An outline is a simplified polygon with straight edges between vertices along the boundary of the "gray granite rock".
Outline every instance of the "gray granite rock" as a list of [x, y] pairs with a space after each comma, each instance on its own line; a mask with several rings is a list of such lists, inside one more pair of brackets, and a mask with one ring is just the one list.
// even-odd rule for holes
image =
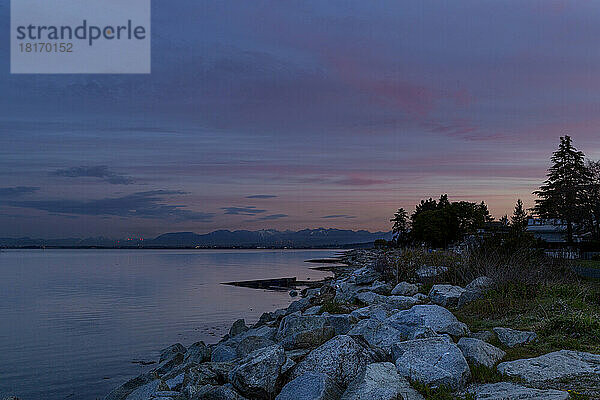
[[317, 315], [320, 313], [321, 307], [320, 305], [316, 305], [316, 306], [311, 307], [304, 311], [303, 314], [304, 315]]
[[226, 384], [221, 386], [207, 385], [199, 389], [199, 391], [194, 395], [193, 400], [246, 400], [246, 398], [236, 391], [234, 387], [230, 384]]
[[237, 358], [237, 352], [235, 348], [225, 344], [219, 344], [212, 348], [211, 359], [212, 362], [220, 362], [229, 361], [233, 360]]
[[183, 372], [172, 378], [165, 381], [165, 383], [169, 390], [178, 390], [182, 387], [185, 376], [185, 372]]
[[329, 324], [326, 317], [321, 315], [303, 315], [299, 313], [293, 313], [283, 318], [276, 333], [276, 339], [279, 341], [289, 338], [300, 332], [312, 330], [325, 327]]
[[286, 355], [283, 348], [279, 345], [273, 345], [253, 352], [245, 358], [241, 360], [237, 366], [233, 368], [229, 374], [229, 380], [236, 389], [244, 395], [248, 397], [252, 397], [267, 398], [274, 397], [281, 384], [281, 375], [287, 371], [294, 363]]
[[358, 320], [354, 315], [348, 314], [333, 314], [323, 313], [322, 315], [326, 318], [328, 323], [333, 327], [336, 335], [347, 334], [358, 321]]
[[309, 371], [299, 376], [288, 383], [283, 388], [275, 400], [338, 400], [341, 393], [341, 390], [334, 380], [324, 373]]
[[381, 274], [369, 267], [364, 267], [354, 271], [351, 275], [354, 279], [354, 283], [358, 285], [364, 285], [371, 284], [381, 277]]
[[388, 355], [391, 354], [391, 348], [393, 344], [407, 339], [403, 332], [397, 329], [385, 320], [382, 320], [375, 318], [374, 318], [360, 320], [348, 333], [348, 335], [360, 335], [372, 346], [378, 347], [385, 351]]
[[295, 301], [290, 304], [286, 310], [286, 315], [288, 315], [299, 311], [301, 312], [311, 307], [312, 306], [311, 301], [311, 297], [306, 297]]
[[376, 281], [371, 284], [371, 285], [364, 289], [365, 290], [373, 292], [382, 295], [389, 295], [391, 291], [391, 289], [390, 285], [384, 282]]
[[543, 390], [535, 389], [526, 387], [510, 382], [498, 382], [500, 383], [482, 384], [477, 384], [469, 386], [466, 392], [474, 396], [475, 400], [511, 400], [515, 399], [524, 400], [565, 400], [571, 398], [567, 392], [549, 389]]
[[476, 366], [484, 366], [492, 369], [506, 354], [504, 351], [490, 344], [475, 338], [470, 338], [462, 337], [457, 344], [467, 361]]
[[371, 351], [354, 339], [346, 335], [338, 335], [311, 352], [300, 362], [292, 372], [292, 377], [295, 378], [307, 372], [318, 372], [326, 374], [333, 378], [337, 384], [344, 388], [362, 372], [366, 365], [378, 360]]
[[428, 295], [432, 302], [443, 307], [454, 307], [458, 305], [458, 301], [460, 297], [465, 291], [462, 287], [445, 284], [439, 284], [433, 286], [430, 291]]
[[256, 350], [274, 345], [275, 343], [274, 341], [264, 337], [258, 336], [248, 336], [241, 341], [237, 346], [235, 350], [236, 350], [237, 357], [242, 358], [246, 357], [251, 353]]
[[482, 276], [477, 278], [470, 283], [466, 286], [464, 291], [459, 298], [457, 306], [461, 307], [468, 303], [483, 297], [488, 290], [493, 287], [494, 283], [492, 279], [485, 276]]
[[209, 361], [211, 357], [211, 349], [207, 346], [201, 340], [189, 346], [184, 356], [184, 363], [194, 363], [199, 364], [206, 361]]
[[422, 337], [426, 327], [437, 333], [446, 333], [456, 337], [467, 335], [470, 332], [465, 324], [457, 320], [455, 316], [448, 310], [438, 305], [416, 305], [408, 310], [401, 311], [389, 317], [388, 320], [393, 326], [407, 334], [407, 337], [416, 337], [420, 335]]
[[130, 393], [139, 388], [155, 380], [154, 374], [150, 373], [145, 373], [131, 379], [120, 386], [112, 390], [105, 398], [105, 400], [122, 400], [126, 398]]
[[536, 340], [537, 336], [535, 332], [514, 330], [509, 328], [497, 327], [492, 329], [500, 342], [504, 345], [508, 347], [513, 347], [531, 342], [532, 341]]
[[490, 342], [494, 337], [494, 335], [491, 331], [483, 330], [485, 331], [471, 332], [469, 336], [470, 337], [475, 338], [486, 342]]
[[321, 328], [316, 328], [299, 332], [291, 336], [287, 336], [280, 342], [284, 349], [289, 350], [295, 349], [312, 348], [319, 346], [335, 336], [335, 331], [333, 327], [329, 325], [327, 325]]
[[581, 379], [593, 376], [596, 381], [600, 381], [600, 355], [569, 350], [561, 350], [537, 357], [500, 363], [497, 367], [498, 371], [511, 377], [518, 378], [529, 384], [538, 385], [544, 385], [553, 382], [560, 381]]
[[181, 364], [182, 364], [184, 358], [184, 354], [180, 353], [173, 353], [170, 357], [161, 362], [157, 367], [152, 370], [154, 374], [160, 377], [167, 374], [173, 370]]
[[158, 379], [141, 386], [130, 393], [125, 399], [128, 400], [147, 400], [151, 399], [156, 392], [162, 388], [165, 388], [164, 385], [160, 379]]
[[336, 291], [334, 301], [339, 303], [343, 303], [351, 301], [355, 295], [359, 292], [360, 286], [350, 282], [342, 282], [335, 285]]
[[161, 350], [160, 354], [160, 358], [159, 362], [162, 362], [173, 357], [174, 356], [178, 353], [184, 354], [187, 350], [186, 349], [182, 344], [178, 343]]
[[244, 319], [239, 319], [234, 322], [229, 331], [229, 336], [232, 337], [236, 336], [249, 330], [249, 329], [246, 325]]
[[376, 318], [383, 320], [392, 315], [401, 310], [399, 310], [390, 305], [385, 303], [376, 304], [360, 308], [352, 311], [350, 314], [357, 319]]
[[361, 374], [353, 381], [349, 385], [340, 400], [423, 400], [422, 396], [412, 388], [407, 380], [399, 375], [395, 366], [391, 362], [370, 363]]
[[418, 381], [433, 387], [445, 386], [457, 390], [463, 388], [470, 377], [470, 371], [467, 363], [460, 349], [448, 339], [443, 337], [422, 338], [394, 344], [392, 348], [392, 355], [400, 375], [414, 381]]
[[403, 296], [386, 296], [367, 291], [368, 292], [361, 292], [355, 295], [355, 299], [367, 305], [381, 304], [385, 304], [392, 308], [402, 310], [407, 309], [419, 303], [419, 301], [413, 297]]
[[409, 296], [413, 296], [418, 293], [419, 289], [419, 288], [416, 284], [412, 284], [407, 282], [400, 282], [392, 289], [391, 294], [394, 295]]

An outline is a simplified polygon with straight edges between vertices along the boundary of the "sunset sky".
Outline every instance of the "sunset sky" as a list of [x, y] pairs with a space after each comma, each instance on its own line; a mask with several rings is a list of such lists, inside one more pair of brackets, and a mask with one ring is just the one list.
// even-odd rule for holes
[[[543, 181], [551, 153], [566, 132], [589, 158], [600, 159], [600, 1], [530, 1], [211, 1], [153, 0], [152, 13], [152, 74], [144, 75], [10, 75], [8, 39], [0, 43], [0, 237], [149, 236], [176, 231], [208, 232], [217, 229], [295, 229], [323, 227], [378, 230], [390, 230], [389, 219], [398, 207], [413, 208], [418, 199], [448, 193], [451, 200], [486, 201], [495, 218], [510, 212], [519, 196], [529, 208], [533, 203], [532, 191]], [[0, 30], [9, 31], [9, 0], [0, 0]]]

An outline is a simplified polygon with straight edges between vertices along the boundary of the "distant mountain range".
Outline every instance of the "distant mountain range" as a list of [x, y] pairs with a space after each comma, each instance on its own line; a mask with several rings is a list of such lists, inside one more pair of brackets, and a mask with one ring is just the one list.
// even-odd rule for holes
[[295, 231], [260, 230], [256, 231], [240, 230], [234, 231], [220, 230], [205, 234], [198, 234], [191, 232], [179, 232], [163, 234], [153, 239], [110, 239], [102, 237], [88, 238], [43, 239], [19, 238], [0, 238], [0, 247], [104, 247], [111, 248], [115, 247], [156, 248], [256, 248], [264, 247], [273, 248], [305, 248], [346, 247], [372, 244], [376, 239], [391, 239], [391, 232], [371, 232], [364, 230], [355, 231], [347, 230], [318, 228]]

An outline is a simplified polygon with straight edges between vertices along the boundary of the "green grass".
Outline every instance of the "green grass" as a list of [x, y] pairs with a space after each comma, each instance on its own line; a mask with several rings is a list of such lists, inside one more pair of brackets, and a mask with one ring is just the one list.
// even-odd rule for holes
[[474, 395], [468, 393], [464, 396], [458, 396], [453, 394], [452, 390], [446, 387], [442, 386], [437, 388], [433, 388], [423, 383], [414, 380], [411, 384], [415, 390], [416, 390], [427, 400], [475, 400]]
[[[584, 281], [576, 283], [560, 283], [531, 285], [515, 284], [507, 284], [488, 293], [485, 298], [476, 301], [455, 312], [457, 317], [469, 325], [472, 331], [487, 330], [499, 326], [522, 330], [532, 330], [538, 334], [538, 341], [510, 349], [504, 348], [507, 353], [505, 361], [536, 356], [561, 349], [577, 350], [600, 354], [600, 283]], [[495, 345], [501, 345], [496, 341]]]
[[472, 382], [481, 384], [488, 383], [495, 383], [503, 381], [507, 381], [511, 379], [510, 378], [499, 373], [495, 368], [491, 368], [481, 365], [479, 366], [469, 365], [471, 372]]

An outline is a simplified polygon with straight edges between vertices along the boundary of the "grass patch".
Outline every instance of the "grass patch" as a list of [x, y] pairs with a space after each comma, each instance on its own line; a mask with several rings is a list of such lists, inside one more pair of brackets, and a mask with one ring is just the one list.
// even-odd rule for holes
[[491, 368], [481, 365], [477, 366], [473, 365], [469, 365], [471, 372], [472, 378], [472, 382], [481, 384], [488, 383], [494, 383], [511, 380], [508, 377], [503, 375], [496, 370], [496, 368]]
[[475, 400], [474, 395], [468, 393], [464, 396], [458, 396], [453, 394], [452, 390], [446, 387], [442, 386], [437, 388], [433, 388], [423, 383], [414, 380], [411, 384], [415, 390], [416, 390], [427, 400]]
[[504, 361], [538, 356], [549, 352], [566, 349], [583, 351], [600, 354], [600, 283], [587, 281], [571, 283], [550, 283], [531, 285], [520, 283], [508, 283], [488, 292], [485, 297], [469, 304], [454, 313], [474, 331], [501, 326], [522, 330], [532, 330], [538, 334], [538, 341], [510, 349], [504, 348], [507, 353]]

